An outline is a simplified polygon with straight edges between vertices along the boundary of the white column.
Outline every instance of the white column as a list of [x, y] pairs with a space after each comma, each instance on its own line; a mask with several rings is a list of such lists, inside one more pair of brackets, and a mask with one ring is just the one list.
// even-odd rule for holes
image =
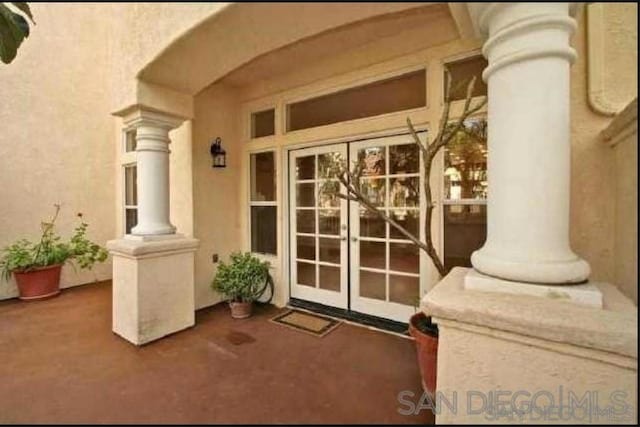
[[146, 236], [174, 234], [176, 230], [170, 221], [169, 156], [170, 152], [169, 147], [170, 140], [168, 134], [170, 130], [180, 125], [181, 120], [170, 116], [143, 110], [138, 110], [125, 120], [126, 125], [136, 128], [136, 139], [138, 214], [138, 223], [132, 230], [133, 236]]
[[569, 242], [570, 166], [570, 66], [577, 56], [570, 46], [570, 37], [577, 25], [571, 16], [569, 3], [470, 3], [468, 7], [475, 27], [486, 40], [482, 50], [490, 63], [482, 75], [488, 85], [488, 177], [489, 183], [487, 240], [484, 246], [472, 255], [472, 264], [476, 270], [487, 275], [513, 281], [552, 284], [564, 284], [586, 281], [590, 272], [588, 264], [571, 251]]

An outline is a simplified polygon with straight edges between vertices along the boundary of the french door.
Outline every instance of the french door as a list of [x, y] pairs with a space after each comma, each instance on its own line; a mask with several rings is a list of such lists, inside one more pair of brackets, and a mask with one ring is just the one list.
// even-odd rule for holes
[[297, 298], [348, 310], [348, 219], [347, 202], [336, 195], [340, 185], [335, 177], [335, 166], [347, 161], [347, 144], [338, 144], [299, 150], [290, 152], [289, 189], [290, 211], [290, 254], [291, 296]]
[[420, 298], [426, 260], [421, 252], [399, 231], [357, 203], [346, 201], [336, 196], [337, 191], [344, 192], [335, 176], [335, 165], [359, 162], [362, 166], [360, 188], [368, 200], [414, 235], [423, 239], [424, 209], [422, 197], [422, 166], [418, 148], [409, 136], [403, 135], [290, 151], [290, 217], [291, 297], [406, 323], [415, 310]]

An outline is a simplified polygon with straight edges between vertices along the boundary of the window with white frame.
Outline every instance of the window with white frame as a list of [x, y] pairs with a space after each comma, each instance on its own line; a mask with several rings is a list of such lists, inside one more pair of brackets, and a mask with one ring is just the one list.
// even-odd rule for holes
[[121, 159], [123, 178], [122, 177], [123, 187], [123, 230], [125, 234], [130, 234], [133, 227], [137, 225], [138, 220], [137, 193], [137, 168], [135, 155], [136, 145], [136, 129], [130, 129], [124, 131], [123, 139], [123, 143]]
[[460, 130], [444, 149], [444, 197], [443, 204], [444, 263], [447, 270], [457, 266], [471, 267], [470, 260], [472, 252], [478, 249], [483, 245], [486, 238], [487, 160], [487, 123], [485, 118], [475, 118], [467, 120], [464, 124], [464, 129]]
[[274, 150], [250, 154], [250, 216], [251, 252], [276, 255], [277, 251], [277, 212], [276, 189], [276, 167]]
[[133, 164], [124, 166], [124, 216], [125, 234], [130, 234], [132, 229], [137, 223], [138, 219], [137, 200], [137, 166]]

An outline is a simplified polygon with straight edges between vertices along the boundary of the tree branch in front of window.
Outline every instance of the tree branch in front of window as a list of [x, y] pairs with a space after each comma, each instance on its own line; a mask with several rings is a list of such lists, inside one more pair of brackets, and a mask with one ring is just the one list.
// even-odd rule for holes
[[410, 232], [386, 213], [384, 209], [378, 208], [375, 203], [371, 201], [361, 186], [361, 179], [365, 166], [364, 161], [356, 161], [350, 170], [345, 163], [338, 163], [334, 173], [346, 192], [338, 192], [338, 197], [357, 203], [393, 227], [429, 256], [441, 277], [446, 275], [447, 271], [435, 248], [431, 231], [431, 226], [435, 204], [433, 200], [430, 178], [433, 161], [440, 150], [452, 141], [459, 132], [468, 132], [465, 126], [465, 122], [468, 118], [482, 109], [486, 104], [487, 100], [486, 96], [477, 102], [473, 102], [473, 92], [476, 82], [476, 77], [472, 78], [467, 85], [466, 96], [462, 112], [459, 117], [450, 123], [451, 97], [451, 79], [447, 70], [446, 75], [447, 87], [445, 93], [445, 103], [436, 134], [431, 142], [421, 141], [410, 119], [407, 117], [407, 125], [415, 143], [419, 147], [424, 166], [423, 191], [426, 202], [426, 216], [424, 233], [425, 237], [424, 241]]

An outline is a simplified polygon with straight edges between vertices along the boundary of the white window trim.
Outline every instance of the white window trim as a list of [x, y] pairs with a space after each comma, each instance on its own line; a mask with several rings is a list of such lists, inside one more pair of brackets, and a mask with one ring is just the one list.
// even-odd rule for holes
[[[281, 249], [279, 244], [278, 233], [278, 220], [279, 216], [278, 195], [278, 181], [277, 183], [278, 173], [277, 169], [278, 165], [277, 156], [278, 154], [276, 148], [267, 148], [269, 149], [257, 150], [248, 152], [248, 173], [248, 186], [247, 190], [248, 200], [247, 218], [248, 230], [248, 248], [251, 253], [262, 256], [269, 257], [278, 257], [279, 253]], [[252, 171], [251, 164], [251, 157], [254, 155], [269, 152], [273, 153], [274, 173], [274, 190], [275, 200], [271, 201], [252, 201], [251, 198]], [[257, 252], [253, 251], [252, 242], [253, 244], [252, 215], [252, 207], [275, 207], [276, 211], [276, 228], [275, 232], [276, 240], [276, 249], [275, 253]]]
[[130, 127], [126, 127], [122, 130], [120, 163], [121, 173], [121, 182], [120, 195], [122, 203], [121, 214], [121, 231], [122, 235], [126, 235], [126, 215], [127, 209], [138, 209], [138, 205], [127, 205], [126, 200], [126, 168], [133, 166], [137, 166], [137, 155], [136, 151], [127, 151], [127, 133], [134, 129]]

